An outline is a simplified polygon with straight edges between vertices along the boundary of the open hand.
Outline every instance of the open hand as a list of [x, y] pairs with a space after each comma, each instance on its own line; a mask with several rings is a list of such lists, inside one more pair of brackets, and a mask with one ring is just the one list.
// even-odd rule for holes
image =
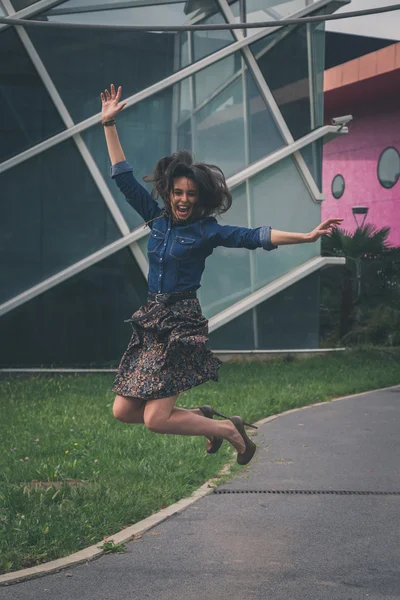
[[116, 116], [126, 105], [126, 103], [120, 103], [120, 100], [122, 92], [122, 86], [118, 86], [118, 91], [116, 92], [114, 84], [111, 84], [110, 89], [110, 93], [106, 88], [105, 92], [100, 94], [101, 99], [102, 103], [102, 122], [110, 120]]
[[330, 218], [322, 223], [307, 235], [309, 242], [314, 242], [318, 240], [322, 235], [329, 235], [336, 230], [338, 226], [343, 222], [343, 218]]

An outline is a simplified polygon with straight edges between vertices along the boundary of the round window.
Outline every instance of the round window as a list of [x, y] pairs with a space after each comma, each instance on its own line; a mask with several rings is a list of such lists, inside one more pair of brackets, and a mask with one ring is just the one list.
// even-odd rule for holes
[[333, 196], [337, 199], [341, 198], [344, 192], [345, 188], [345, 183], [344, 179], [342, 175], [339, 174], [334, 177], [332, 184], [332, 192]]
[[389, 189], [393, 187], [396, 184], [400, 177], [400, 155], [397, 149], [393, 147], [391, 147], [384, 150], [380, 157], [378, 165], [378, 177], [379, 181], [384, 188]]

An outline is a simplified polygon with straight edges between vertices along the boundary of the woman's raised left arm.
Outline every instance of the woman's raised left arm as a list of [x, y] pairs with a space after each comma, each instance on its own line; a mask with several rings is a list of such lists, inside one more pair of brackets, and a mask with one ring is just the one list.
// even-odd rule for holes
[[342, 218], [332, 218], [325, 221], [309, 233], [303, 233], [287, 232], [274, 229], [271, 228], [271, 235], [270, 239], [272, 244], [277, 246], [293, 244], [308, 243], [317, 241], [322, 235], [329, 235], [340, 225], [343, 220]]

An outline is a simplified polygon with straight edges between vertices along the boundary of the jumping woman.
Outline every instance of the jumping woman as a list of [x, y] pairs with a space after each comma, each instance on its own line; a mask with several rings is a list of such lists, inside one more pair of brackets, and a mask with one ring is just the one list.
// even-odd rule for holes
[[[282, 232], [265, 225], [255, 229], [220, 225], [214, 216], [224, 213], [231, 206], [232, 198], [221, 170], [217, 166], [194, 162], [189, 152], [181, 151], [158, 161], [151, 176], [144, 179], [153, 183], [153, 195], [149, 194], [135, 179], [121, 147], [114, 119], [126, 104], [120, 102], [122, 89], [113, 86], [100, 95], [102, 103], [102, 121], [112, 168], [112, 176], [128, 202], [139, 214], [151, 229], [148, 245], [149, 272], [148, 281], [149, 290], [147, 303], [132, 315], [130, 320], [133, 331], [129, 344], [122, 358], [113, 389], [117, 393], [112, 411], [116, 418], [127, 423], [140, 423], [156, 433], [207, 437], [207, 452], [216, 453], [225, 439], [237, 449], [237, 462], [242, 465], [248, 464], [257, 449], [244, 430], [247, 424], [240, 416], [226, 417], [207, 405], [193, 410], [178, 409], [175, 405], [180, 393], [209, 380], [218, 380], [218, 372], [221, 362], [208, 347], [208, 322], [202, 314], [196, 294], [205, 266], [205, 261], [217, 246], [271, 250], [280, 245], [312, 242], [329, 233], [340, 223], [342, 219], [329, 219], [308, 234]], [[155, 200], [159, 196], [165, 205], [162, 210]], [[217, 415], [225, 420], [212, 420]]]

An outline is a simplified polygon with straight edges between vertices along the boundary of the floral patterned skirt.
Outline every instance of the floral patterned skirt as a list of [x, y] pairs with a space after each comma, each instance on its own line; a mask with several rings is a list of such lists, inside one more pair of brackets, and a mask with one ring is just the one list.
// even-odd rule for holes
[[160, 304], [150, 301], [132, 315], [132, 335], [127, 348], [121, 360], [112, 391], [124, 396], [140, 398], [144, 400], [157, 399], [169, 397], [196, 386], [208, 380], [218, 381], [218, 370], [222, 362], [208, 349], [208, 322], [202, 313], [198, 298], [181, 300], [169, 305]]

